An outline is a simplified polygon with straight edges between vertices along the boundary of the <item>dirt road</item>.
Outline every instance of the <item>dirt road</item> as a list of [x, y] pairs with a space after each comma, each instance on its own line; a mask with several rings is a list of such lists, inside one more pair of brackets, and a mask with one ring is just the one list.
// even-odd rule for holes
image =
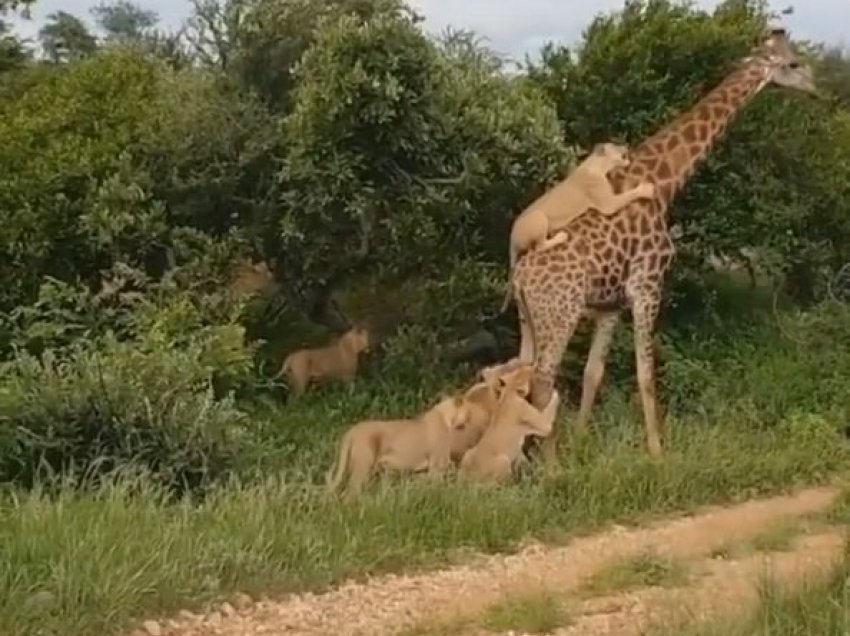
[[[709, 509], [698, 514], [634, 529], [616, 527], [592, 536], [579, 538], [562, 547], [529, 545], [515, 555], [476, 557], [464, 565], [424, 574], [383, 576], [363, 583], [347, 583], [324, 595], [304, 594], [279, 601], [235, 602], [203, 617], [183, 613], [179, 618], [148, 623], [143, 633], [158, 632], [165, 636], [248, 636], [258, 635], [331, 636], [386, 636], [405, 633], [444, 634], [452, 624], [454, 634], [490, 634], [475, 617], [510, 598], [552, 593], [569, 600], [570, 623], [552, 631], [563, 636], [636, 635], [648, 626], [740, 610], [757, 600], [757, 585], [767, 572], [790, 584], [827, 573], [842, 554], [843, 532], [815, 516], [830, 509], [838, 490], [825, 487], [804, 490], [795, 494]], [[605, 573], [627, 569], [647, 555], [659, 562], [675, 563], [678, 570], [688, 572], [677, 582], [619, 589], [616, 581], [605, 584]], [[811, 519], [806, 528], [801, 520]]]

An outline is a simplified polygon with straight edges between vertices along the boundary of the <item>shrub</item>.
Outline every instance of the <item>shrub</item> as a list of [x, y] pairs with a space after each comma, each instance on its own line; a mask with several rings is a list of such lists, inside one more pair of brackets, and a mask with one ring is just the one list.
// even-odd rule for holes
[[[234, 469], [244, 431], [245, 415], [235, 404], [232, 395], [216, 398], [213, 384], [216, 378], [232, 384], [250, 370], [251, 353], [242, 347], [243, 329], [233, 324], [187, 331], [192, 322], [190, 305], [176, 304], [150, 321], [147, 332], [138, 341], [120, 342], [108, 334], [99, 346], [77, 344], [64, 359], [47, 350], [39, 357], [20, 352], [0, 369], [0, 480], [30, 486], [40, 477], [59, 473], [89, 480], [116, 471], [138, 466], [150, 471], [152, 480], [177, 491], [198, 491], [229, 474]], [[178, 325], [184, 337], [172, 338]]]
[[100, 272], [120, 260], [157, 277], [168, 267], [167, 256], [175, 233], [187, 226], [219, 237], [236, 225], [250, 226], [268, 202], [275, 168], [271, 151], [279, 138], [269, 117], [253, 99], [224, 91], [212, 76], [176, 70], [138, 51], [116, 47], [83, 61], [65, 65], [32, 81], [30, 85], [0, 103], [0, 252], [4, 265], [0, 273], [0, 311], [33, 301], [45, 274], [72, 284], [77, 279], [96, 289]]
[[535, 88], [499, 75], [490, 64], [437, 45], [425, 36], [410, 16], [382, 13], [365, 20], [352, 15], [323, 22], [298, 69], [291, 111], [283, 122], [287, 148], [280, 176], [283, 190], [281, 212], [272, 214], [280, 241], [272, 248], [288, 287], [294, 291], [325, 293], [377, 274], [387, 281], [412, 276], [444, 280], [460, 259], [503, 258], [506, 232], [512, 210], [567, 164], [568, 155], [561, 141], [561, 132], [554, 112]]

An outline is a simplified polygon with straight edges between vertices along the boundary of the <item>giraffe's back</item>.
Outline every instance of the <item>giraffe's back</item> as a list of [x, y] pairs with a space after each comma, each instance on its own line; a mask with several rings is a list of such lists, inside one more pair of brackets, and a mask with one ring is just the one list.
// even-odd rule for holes
[[563, 243], [541, 252], [532, 250], [521, 256], [516, 265], [515, 280], [527, 293], [553, 301], [567, 302], [566, 296], [578, 294], [586, 309], [608, 309], [623, 308], [626, 302], [625, 285], [631, 275], [638, 271], [651, 275], [653, 280], [659, 281], [670, 262], [673, 246], [664, 223], [653, 222], [653, 217], [643, 205], [635, 204], [615, 215], [607, 217], [593, 211], [588, 212], [565, 229], [568, 239]]

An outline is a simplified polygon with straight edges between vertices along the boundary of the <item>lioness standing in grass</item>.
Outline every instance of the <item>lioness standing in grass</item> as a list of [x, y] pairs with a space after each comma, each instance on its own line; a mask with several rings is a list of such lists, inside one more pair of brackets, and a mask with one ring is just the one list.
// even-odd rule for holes
[[461, 478], [472, 481], [500, 483], [510, 479], [514, 465], [521, 455], [525, 438], [530, 435], [545, 437], [551, 434], [559, 403], [559, 396], [556, 390], [544, 411], [539, 411], [527, 401], [534, 370], [532, 365], [524, 365], [499, 377], [499, 401], [494, 420], [487, 428], [478, 444], [467, 452], [461, 461], [459, 474]]
[[323, 347], [301, 349], [289, 354], [284, 360], [280, 371], [276, 377], [287, 374], [291, 390], [295, 397], [303, 394], [311, 382], [318, 380], [336, 379], [350, 381], [355, 377], [358, 369], [360, 354], [369, 350], [370, 344], [370, 334], [365, 327], [355, 326], [345, 333], [335, 342]]
[[400, 472], [416, 472], [426, 470], [432, 475], [438, 475], [446, 471], [450, 465], [450, 440], [453, 430], [465, 425], [470, 414], [462, 394], [443, 399], [433, 407], [415, 419], [393, 420], [369, 420], [360, 422], [351, 427], [341, 438], [335, 467], [331, 468], [327, 475], [327, 487], [332, 492], [339, 490], [347, 476], [347, 488], [350, 495], [356, 495], [378, 469]]

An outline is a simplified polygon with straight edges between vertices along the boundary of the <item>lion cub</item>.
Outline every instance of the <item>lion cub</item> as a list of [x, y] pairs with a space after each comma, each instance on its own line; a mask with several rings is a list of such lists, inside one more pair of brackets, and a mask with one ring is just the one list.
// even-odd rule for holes
[[330, 379], [352, 380], [356, 374], [358, 367], [360, 354], [369, 350], [370, 344], [370, 334], [366, 328], [355, 326], [341, 336], [337, 341], [323, 347], [301, 349], [291, 353], [286, 357], [279, 372], [276, 377], [287, 374], [293, 396], [299, 396], [303, 394], [312, 381]]
[[498, 380], [501, 386], [498, 407], [493, 421], [484, 433], [479, 443], [465, 454], [460, 464], [459, 477], [471, 481], [501, 483], [511, 478], [513, 465], [520, 458], [525, 438], [530, 435], [545, 437], [551, 434], [559, 403], [559, 396], [556, 390], [544, 411], [539, 411], [527, 401], [534, 370], [530, 364], [500, 376]]
[[525, 209], [514, 221], [510, 237], [510, 266], [512, 270], [519, 255], [532, 247], [542, 250], [546, 250], [566, 240], [566, 234], [560, 232], [548, 239], [552, 233], [564, 227], [590, 209], [595, 209], [605, 215], [612, 215], [636, 200], [656, 196], [654, 183], [646, 182], [617, 195], [607, 177], [611, 169], [628, 167], [630, 160], [628, 146], [611, 143], [602, 143], [596, 145], [586, 159], [574, 169], [571, 174]]
[[341, 437], [336, 464], [327, 474], [327, 485], [330, 492], [338, 491], [347, 474], [348, 478], [347, 486], [350, 495], [358, 494], [377, 469], [396, 471], [415, 472], [426, 470], [433, 475], [445, 472], [450, 465], [450, 439], [452, 431], [465, 425], [469, 414], [463, 395], [456, 395], [443, 399], [429, 410], [414, 419], [398, 420], [367, 420], [354, 425]]

